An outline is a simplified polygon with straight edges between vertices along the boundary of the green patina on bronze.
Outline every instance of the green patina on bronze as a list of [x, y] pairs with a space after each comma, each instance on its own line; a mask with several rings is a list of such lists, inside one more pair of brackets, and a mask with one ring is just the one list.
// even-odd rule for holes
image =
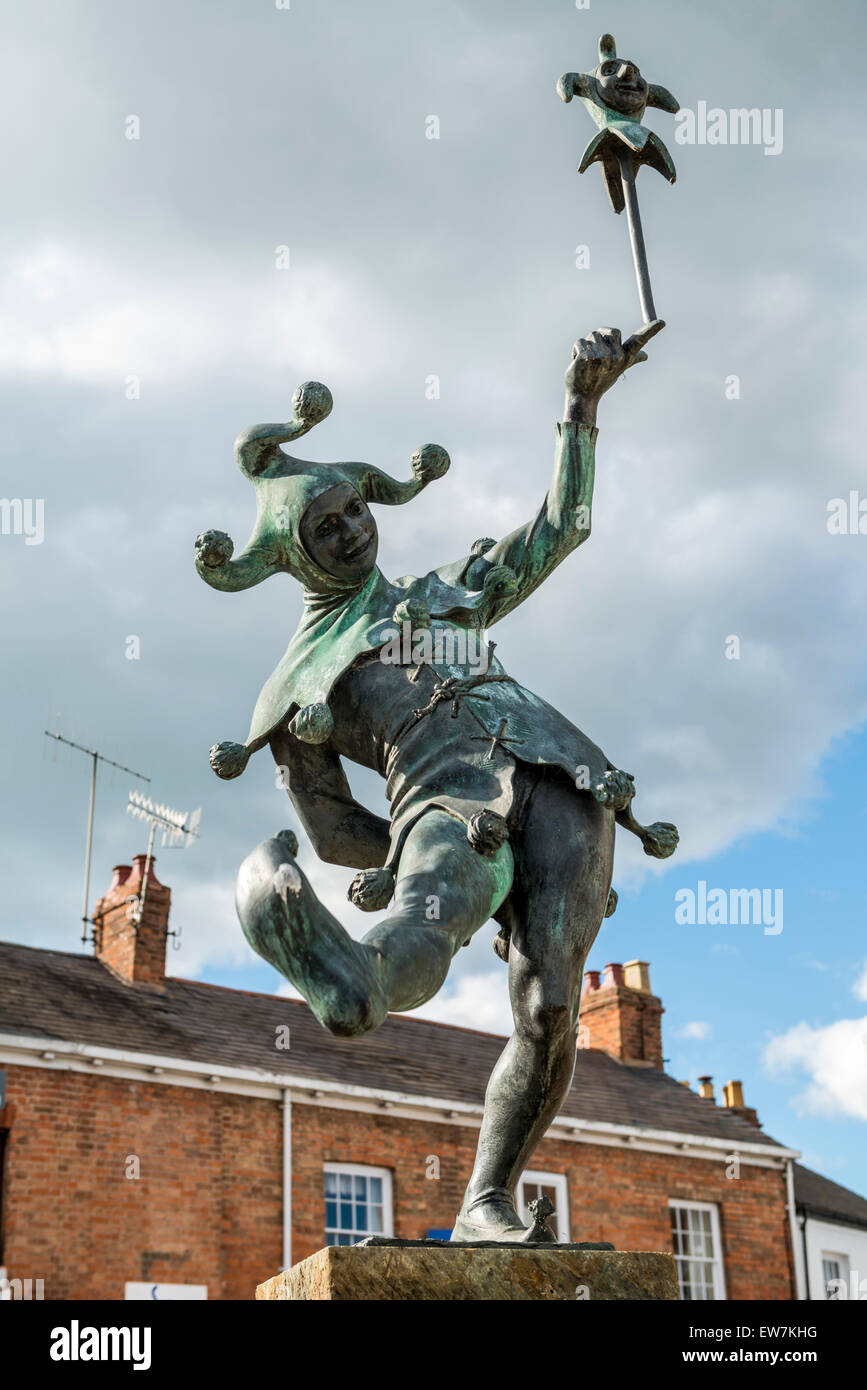
[[624, 197], [621, 178], [621, 160], [628, 157], [634, 175], [642, 165], [649, 165], [671, 182], [675, 183], [676, 171], [669, 152], [659, 137], [642, 123], [646, 107], [654, 107], [673, 114], [679, 110], [679, 103], [665, 87], [647, 82], [633, 61], [617, 59], [615, 42], [611, 34], [604, 34], [599, 41], [599, 64], [592, 73], [565, 73], [557, 82], [557, 91], [565, 103], [577, 95], [599, 129], [585, 149], [578, 168], [581, 174], [593, 163], [600, 162], [610, 202], [616, 213], [624, 209]]

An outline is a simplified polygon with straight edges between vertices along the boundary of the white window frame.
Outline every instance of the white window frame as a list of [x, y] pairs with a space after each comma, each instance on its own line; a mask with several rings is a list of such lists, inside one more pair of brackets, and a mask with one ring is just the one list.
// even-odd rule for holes
[[[822, 1249], [820, 1256], [822, 1263], [822, 1278], [826, 1301], [833, 1301], [831, 1295], [828, 1291], [830, 1282], [842, 1283], [843, 1289], [838, 1289], [836, 1295], [838, 1301], [842, 1293], [843, 1300], [849, 1297], [850, 1275], [850, 1262], [847, 1254], [837, 1251], [831, 1251]], [[839, 1272], [835, 1279], [828, 1280], [825, 1276], [825, 1262], [832, 1262], [838, 1266]]]
[[[358, 1176], [369, 1178], [378, 1178], [382, 1180], [382, 1230], [378, 1232], [360, 1232], [355, 1242], [373, 1234], [394, 1236], [393, 1217], [392, 1174], [390, 1169], [371, 1165], [336, 1162], [325, 1162], [322, 1167], [323, 1195], [323, 1205], [325, 1201], [324, 1191], [326, 1174]], [[326, 1213], [324, 1232], [326, 1242], [329, 1231]], [[346, 1234], [338, 1227], [337, 1232]]]
[[669, 1211], [674, 1209], [710, 1213], [711, 1236], [714, 1254], [710, 1261], [705, 1261], [703, 1257], [683, 1256], [674, 1255], [678, 1276], [678, 1283], [680, 1288], [680, 1270], [678, 1262], [682, 1259], [694, 1259], [703, 1263], [709, 1263], [711, 1267], [714, 1295], [713, 1301], [725, 1301], [727, 1297], [725, 1283], [725, 1275], [718, 1208], [717, 1204], [680, 1199], [669, 1199]]
[[523, 1192], [524, 1184], [528, 1183], [553, 1187], [556, 1193], [556, 1212], [554, 1218], [549, 1218], [549, 1224], [553, 1221], [558, 1243], [569, 1243], [569, 1223], [568, 1183], [566, 1174], [526, 1170], [521, 1176], [519, 1183], [519, 1213], [528, 1223], [532, 1220], [526, 1205]]

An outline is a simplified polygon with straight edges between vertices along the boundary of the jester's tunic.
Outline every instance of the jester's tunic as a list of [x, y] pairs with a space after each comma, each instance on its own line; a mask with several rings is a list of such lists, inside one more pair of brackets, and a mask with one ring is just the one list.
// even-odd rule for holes
[[[391, 815], [391, 850], [388, 862], [395, 867], [407, 831], [423, 812], [436, 806], [466, 821], [476, 812], [489, 808], [508, 819], [514, 799], [516, 762], [560, 767], [573, 781], [581, 768], [581, 783], [585, 788], [610, 766], [599, 748], [546, 702], [516, 683], [488, 679], [472, 694], [441, 702], [420, 719], [415, 712], [427, 706], [442, 680], [459, 675], [460, 667], [429, 664], [418, 667], [383, 664], [375, 654], [364, 658], [340, 680], [330, 700], [336, 731], [323, 749], [374, 769], [385, 777]], [[489, 678], [506, 673], [495, 657], [488, 670]]]

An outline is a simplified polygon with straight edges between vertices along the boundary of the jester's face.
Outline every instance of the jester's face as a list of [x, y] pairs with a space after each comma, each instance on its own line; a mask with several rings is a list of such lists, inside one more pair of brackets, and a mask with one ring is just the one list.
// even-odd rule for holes
[[646, 105], [648, 94], [648, 84], [633, 61], [614, 57], [602, 62], [596, 70], [595, 79], [598, 95], [604, 105], [624, 116], [638, 116]]
[[312, 500], [301, 519], [300, 538], [309, 556], [320, 569], [340, 581], [363, 582], [375, 566], [378, 547], [378, 534], [374, 518], [358, 492], [349, 483], [341, 483]]

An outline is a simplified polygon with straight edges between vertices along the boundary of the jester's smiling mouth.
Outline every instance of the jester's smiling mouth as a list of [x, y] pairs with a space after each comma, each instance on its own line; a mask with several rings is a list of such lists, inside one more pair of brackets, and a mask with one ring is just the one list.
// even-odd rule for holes
[[374, 537], [371, 535], [361, 544], [353, 549], [344, 551], [343, 560], [352, 562], [363, 557], [373, 543]]

